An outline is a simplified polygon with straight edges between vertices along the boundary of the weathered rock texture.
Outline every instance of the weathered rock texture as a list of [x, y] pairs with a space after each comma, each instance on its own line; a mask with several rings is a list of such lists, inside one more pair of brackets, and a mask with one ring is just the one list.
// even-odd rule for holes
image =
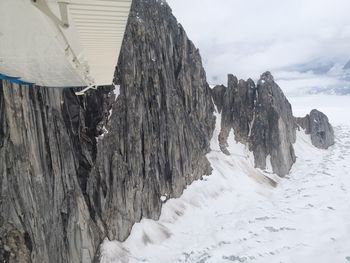
[[[96, 152], [95, 138], [100, 132], [97, 123], [104, 122], [103, 112], [109, 111], [103, 102], [108, 102], [109, 88], [102, 88], [96, 93], [86, 96], [81, 102], [76, 98], [72, 90], [59, 90], [44, 88], [13, 85], [6, 81], [0, 83], [0, 103], [1, 107], [0, 128], [1, 132], [0, 141], [0, 210], [1, 214], [0, 223], [0, 259], [11, 262], [38, 262], [89, 262], [93, 257], [103, 236], [91, 217], [86, 189], [87, 173], [94, 164]], [[98, 104], [99, 110], [91, 112]]]
[[[134, 0], [115, 80], [120, 84], [120, 95], [115, 102], [111, 87], [100, 88], [96, 91], [92, 91], [82, 98], [77, 98], [71, 89], [63, 90], [13, 85], [8, 82], [0, 82], [0, 262], [91, 262], [102, 240], [106, 237], [124, 240], [128, 235], [133, 224], [143, 217], [158, 219], [161, 207], [160, 196], [175, 197], [180, 195], [187, 184], [212, 171], [206, 156], [214, 127], [213, 104], [199, 53], [175, 19], [166, 3], [155, 0]], [[101, 136], [106, 126], [109, 132]]]
[[319, 111], [314, 109], [311, 113], [307, 115], [303, 118], [296, 118], [298, 125], [304, 129], [306, 134], [310, 134], [312, 143], [316, 147], [322, 149], [327, 149], [335, 143], [334, 132], [332, 125], [330, 124], [326, 115]]
[[266, 71], [261, 77], [256, 86], [254, 82], [250, 79], [246, 81], [241, 80], [239, 81], [232, 75], [228, 75], [228, 87], [218, 86], [212, 90], [213, 98], [218, 110], [222, 114], [221, 131], [218, 138], [221, 148], [224, 153], [229, 154], [227, 150], [227, 139], [232, 128], [235, 134], [235, 139], [239, 142], [249, 145], [249, 149], [254, 153], [255, 163], [256, 167], [265, 169], [267, 157], [270, 156], [271, 164], [274, 172], [281, 176], [285, 176], [289, 171], [296, 159], [294, 153], [293, 144], [296, 139], [296, 126], [292, 112], [291, 106], [279, 86], [275, 83], [272, 75]]
[[162, 196], [177, 197], [181, 195], [186, 185], [206, 174], [211, 174], [211, 167], [205, 156], [208, 151], [215, 123], [213, 112], [214, 108], [199, 53], [173, 15], [168, 5], [160, 1], [151, 0], [147, 1], [134, 1], [116, 74], [116, 82], [121, 86], [120, 95], [114, 105], [110, 123], [107, 127], [108, 133], [98, 144], [97, 163], [88, 184], [98, 220], [105, 228], [110, 239], [125, 240], [134, 223], [140, 221], [142, 217], [157, 219], [160, 214]]

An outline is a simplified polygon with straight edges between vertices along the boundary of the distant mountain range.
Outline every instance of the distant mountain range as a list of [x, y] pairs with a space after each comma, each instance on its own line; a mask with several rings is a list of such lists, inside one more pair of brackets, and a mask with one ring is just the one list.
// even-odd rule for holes
[[327, 76], [332, 77], [338, 80], [339, 82], [338, 84], [333, 86], [317, 87], [313, 87], [310, 91], [309, 93], [314, 94], [323, 93], [321, 94], [340, 95], [350, 95], [350, 61], [349, 61], [343, 66], [338, 64], [338, 65], [335, 64], [326, 74]]
[[345, 63], [344, 70], [350, 69], [350, 59], [347, 63], [346, 65]]
[[350, 61], [346, 63], [345, 62], [327, 61], [313, 61], [308, 63], [297, 65], [275, 74], [277, 75], [277, 80], [288, 96], [296, 96], [308, 94], [346, 95], [350, 95]]
[[341, 95], [350, 95], [350, 60], [345, 64], [334, 63], [333, 66], [331, 63], [322, 65], [315, 70], [312, 69], [312, 71], [315, 75], [326, 76], [335, 80], [336, 80], [334, 84], [314, 87], [310, 87], [308, 93], [313, 94], [318, 94]]
[[310, 94], [320, 94], [337, 95], [350, 95], [350, 87], [313, 87], [307, 92]]

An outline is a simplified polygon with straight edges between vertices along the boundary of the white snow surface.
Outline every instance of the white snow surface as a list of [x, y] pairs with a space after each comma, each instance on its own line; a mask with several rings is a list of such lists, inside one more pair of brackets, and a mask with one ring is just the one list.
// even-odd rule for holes
[[[256, 262], [311, 263], [350, 262], [350, 123], [348, 114], [350, 109], [350, 97], [341, 97], [337, 108], [336, 98], [312, 97], [301, 97], [292, 100], [299, 117], [318, 107], [331, 117], [337, 117], [335, 121], [336, 144], [328, 150], [320, 150], [313, 147], [309, 137], [302, 131], [298, 131], [295, 149], [298, 158], [289, 176], [281, 179], [267, 171], [261, 171], [254, 168], [252, 155], [244, 145], [235, 142], [233, 131], [230, 135], [229, 141], [231, 156], [227, 156], [220, 152], [217, 140], [220, 124], [220, 115], [217, 115], [216, 129], [211, 144], [212, 151], [208, 154], [213, 170], [213, 174], [191, 184], [179, 199], [170, 199], [164, 204], [159, 221], [144, 219], [133, 227], [130, 237], [124, 243], [105, 240], [101, 250], [102, 263], [131, 262], [150, 262], [154, 263], [179, 262]], [[277, 186], [273, 187], [273, 182], [277, 182]]]

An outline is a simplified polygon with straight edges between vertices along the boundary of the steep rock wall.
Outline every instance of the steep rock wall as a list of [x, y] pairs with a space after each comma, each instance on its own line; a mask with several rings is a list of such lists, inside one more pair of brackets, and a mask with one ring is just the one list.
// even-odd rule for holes
[[124, 240], [128, 235], [133, 224], [145, 217], [155, 219], [159, 217], [162, 203], [161, 198], [171, 198], [180, 196], [186, 186], [200, 177], [211, 173], [211, 167], [205, 156], [208, 151], [215, 123], [212, 100], [199, 53], [173, 15], [168, 5], [162, 1], [150, 0], [146, 1], [134, 1], [132, 8], [116, 75], [116, 81], [120, 86], [120, 94], [113, 107], [111, 119], [107, 128], [108, 132], [98, 145], [97, 165], [90, 177], [89, 185], [90, 197], [94, 202], [99, 224], [106, 230], [110, 239]]
[[98, 228], [91, 219], [84, 185], [87, 175], [85, 171], [93, 165], [95, 152], [93, 148], [94, 133], [99, 133], [92, 123], [88, 123], [89, 118], [99, 122], [104, 120], [102, 112], [106, 111], [103, 106], [87, 118], [85, 107], [93, 107], [93, 100], [107, 101], [109, 90], [100, 89], [91, 100], [88, 95], [79, 101], [72, 90], [61, 90], [38, 87], [21, 86], [5, 81], [0, 83], [1, 126], [0, 169], [1, 216], [0, 225], [1, 236], [0, 249], [2, 258], [11, 262], [28, 262], [28, 258], [33, 262], [75, 262], [92, 260], [102, 237]]

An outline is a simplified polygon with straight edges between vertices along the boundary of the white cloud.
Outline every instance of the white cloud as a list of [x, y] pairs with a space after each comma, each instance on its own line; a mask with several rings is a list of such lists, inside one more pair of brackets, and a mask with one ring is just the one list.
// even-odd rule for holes
[[299, 64], [305, 64], [315, 61], [333, 61], [344, 62], [350, 58], [350, 17], [350, 0], [345, 0], [217, 0], [167, 0], [180, 23], [182, 23], [189, 36], [199, 48], [202, 54], [209, 80], [214, 76], [218, 76], [223, 82], [227, 73], [232, 73], [244, 78], [251, 76], [255, 78], [262, 72], [267, 70], [276, 71], [286, 70]]

